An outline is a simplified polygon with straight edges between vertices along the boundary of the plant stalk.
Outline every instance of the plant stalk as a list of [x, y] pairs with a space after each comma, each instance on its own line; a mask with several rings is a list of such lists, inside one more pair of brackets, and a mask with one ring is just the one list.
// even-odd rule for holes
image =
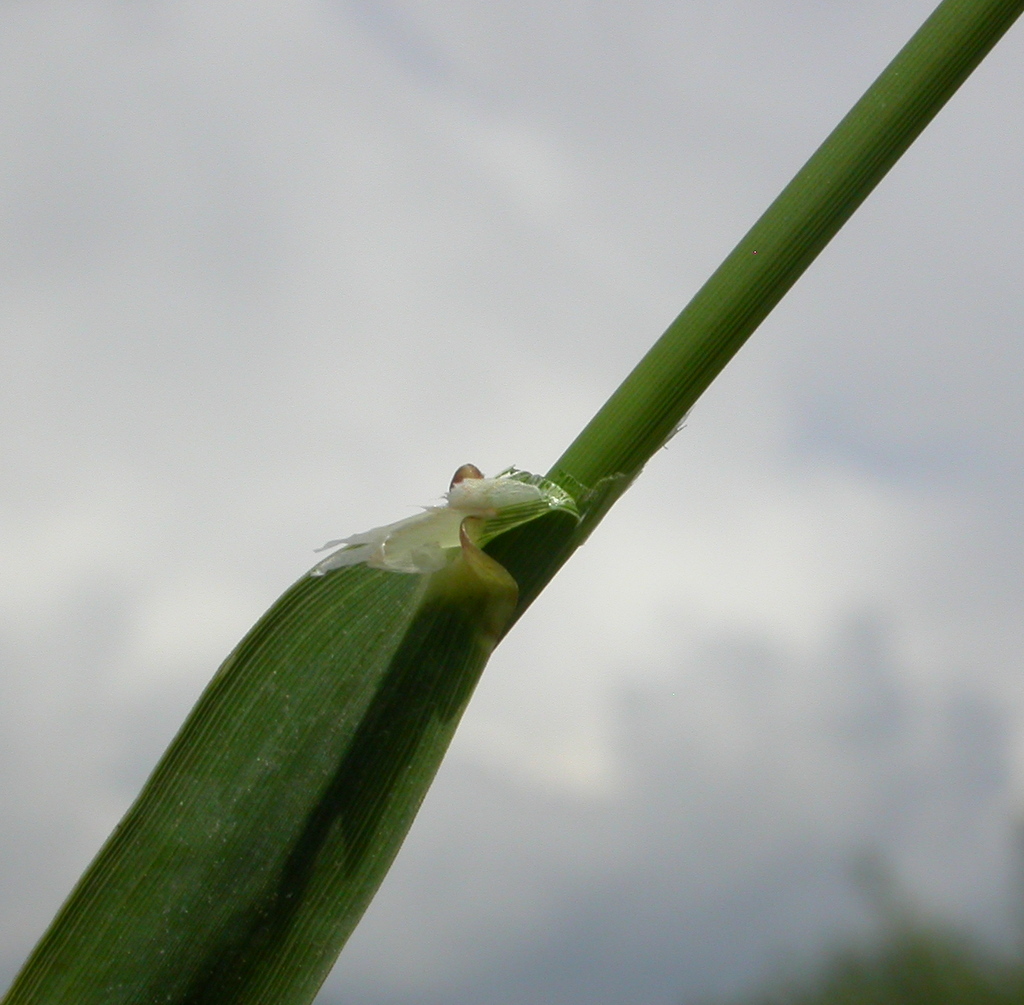
[[[584, 523], [572, 541], [578, 545], [681, 422], [697, 399], [915, 139], [1023, 11], [1024, 0], [944, 0], [802, 168], [554, 465], [548, 477], [570, 490], [592, 490], [593, 496], [580, 500]], [[605, 483], [609, 490], [593, 492]]]

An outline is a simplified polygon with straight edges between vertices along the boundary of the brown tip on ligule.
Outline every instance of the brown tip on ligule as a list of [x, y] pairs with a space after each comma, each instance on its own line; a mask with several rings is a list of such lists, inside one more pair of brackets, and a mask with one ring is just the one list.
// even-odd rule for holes
[[450, 488], [458, 484], [467, 479], [481, 479], [485, 476], [474, 464], [463, 464], [455, 473], [450, 484]]

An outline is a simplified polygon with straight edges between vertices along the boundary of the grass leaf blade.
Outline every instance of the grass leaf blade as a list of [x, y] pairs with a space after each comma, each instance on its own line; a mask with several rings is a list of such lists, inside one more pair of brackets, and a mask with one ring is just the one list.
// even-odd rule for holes
[[219, 670], [139, 797], [74, 891], [5, 999], [8, 1004], [101, 1005], [298, 1003], [311, 1000], [386, 872], [437, 769], [484, 664], [515, 606], [516, 584], [498, 564], [466, 542], [459, 559], [433, 576], [415, 576], [355, 566], [298, 581], [264, 616]]

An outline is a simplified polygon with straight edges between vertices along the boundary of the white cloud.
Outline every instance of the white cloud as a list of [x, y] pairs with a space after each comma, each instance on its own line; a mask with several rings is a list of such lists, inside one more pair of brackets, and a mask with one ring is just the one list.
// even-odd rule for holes
[[[322, 540], [402, 517], [439, 494], [457, 465], [547, 467], [928, 10], [924, 1], [850, 6], [343, 3], [52, 3], [7, 6], [0, 18], [1, 201], [0, 549], [1, 957], [8, 974], [31, 944], [236, 636], [308, 565]], [[847, 875], [852, 856], [877, 846], [922, 901], [968, 919], [1002, 918], [1022, 769], [1019, 372], [1019, 65], [1024, 36], [1010, 35], [704, 397], [691, 419], [497, 652], [405, 851], [324, 996], [364, 1002], [665, 1001], [729, 986], [865, 917]]]

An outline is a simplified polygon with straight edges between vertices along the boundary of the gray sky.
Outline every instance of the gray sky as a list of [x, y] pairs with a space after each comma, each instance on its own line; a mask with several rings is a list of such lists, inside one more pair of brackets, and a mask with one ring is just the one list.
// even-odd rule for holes
[[[545, 470], [925, 16], [931, 2], [403, 2], [57, 2], [20, 0], [0, 9], [0, 863], [0, 977], [6, 982], [132, 797], [221, 658], [327, 540], [403, 517], [436, 498], [460, 463]], [[1023, 31], [1016, 26], [718, 380], [674, 439], [496, 653], [400, 859], [321, 995], [322, 1005], [676, 1003], [745, 986], [871, 920], [853, 876], [859, 859], [877, 853], [921, 908], [1009, 939], [1024, 772], [1021, 365]]]

